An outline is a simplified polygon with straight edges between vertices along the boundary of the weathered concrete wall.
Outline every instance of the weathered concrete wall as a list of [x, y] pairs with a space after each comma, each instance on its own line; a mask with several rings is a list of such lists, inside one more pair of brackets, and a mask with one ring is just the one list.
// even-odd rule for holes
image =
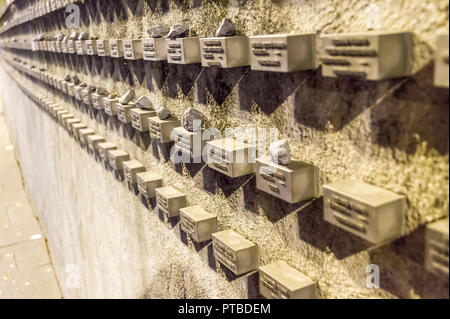
[[[208, 126], [224, 128], [278, 127], [283, 138], [289, 138], [294, 157], [319, 166], [321, 184], [345, 178], [359, 179], [408, 196], [407, 225], [409, 236], [383, 247], [371, 247], [359, 239], [323, 221], [323, 201], [319, 199], [297, 205], [288, 205], [256, 190], [254, 178], [227, 179], [202, 165], [176, 166], [167, 161], [168, 149], [163, 148], [105, 116], [82, 112], [61, 96], [54, 97], [107, 139], [119, 145], [148, 168], [164, 174], [165, 184], [187, 191], [189, 204], [199, 204], [219, 217], [219, 229], [232, 228], [258, 244], [261, 264], [283, 259], [318, 282], [321, 298], [423, 297], [448, 297], [448, 283], [425, 272], [423, 262], [423, 224], [449, 215], [448, 92], [432, 88], [432, 64], [436, 34], [448, 30], [448, 1], [355, 1], [286, 1], [179, 1], [115, 1], [92, 1], [82, 8], [83, 29], [101, 38], [123, 38], [142, 37], [151, 22], [186, 23], [200, 36], [212, 35], [223, 17], [233, 18], [242, 33], [249, 35], [296, 31], [324, 33], [363, 31], [374, 25], [382, 29], [411, 30], [415, 32], [415, 75], [411, 78], [369, 83], [351, 80], [321, 78], [320, 70], [287, 74], [251, 72], [246, 68], [227, 70], [203, 70], [198, 66], [181, 67], [159, 63], [127, 62], [102, 58], [58, 57], [49, 54], [23, 55], [33, 59], [46, 59], [48, 69], [64, 75], [69, 67], [84, 80], [122, 94], [132, 85], [139, 94], [148, 94], [156, 104], [165, 103], [178, 117], [193, 104], [207, 114]], [[17, 90], [3, 73], [2, 83], [8, 120], [24, 173], [26, 185], [43, 223], [58, 276], [64, 282], [66, 265], [76, 264], [81, 267], [82, 284], [80, 289], [69, 289], [62, 284], [65, 297], [246, 297], [244, 280], [231, 280], [219, 268], [215, 272], [207, 263], [210, 247], [197, 247], [180, 235], [176, 227], [163, 223], [156, 213], [148, 211], [129, 190], [76, 145], [73, 140]], [[53, 17], [19, 33], [25, 36], [42, 32], [53, 34], [65, 25], [62, 11], [57, 18]], [[373, 263], [380, 265], [382, 290], [370, 290], [365, 287], [366, 266]]]

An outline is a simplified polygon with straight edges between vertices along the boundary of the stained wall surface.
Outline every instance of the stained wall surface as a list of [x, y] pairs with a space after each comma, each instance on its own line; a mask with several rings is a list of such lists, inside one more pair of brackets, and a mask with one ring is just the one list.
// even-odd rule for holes
[[[290, 32], [313, 32], [319, 34], [365, 31], [369, 29], [414, 31], [414, 73], [412, 77], [376, 82], [323, 78], [319, 70], [283, 74], [251, 71], [247, 68], [229, 69], [203, 69], [198, 65], [178, 66], [162, 63], [93, 57], [65, 56], [47, 53], [14, 52], [27, 59], [45, 62], [47, 69], [63, 76], [69, 69], [84, 81], [121, 94], [133, 86], [139, 95], [147, 94], [155, 105], [164, 104], [180, 117], [187, 108], [195, 106], [205, 113], [208, 127], [227, 128], [279, 128], [281, 138], [289, 138], [294, 157], [319, 167], [321, 185], [345, 178], [361, 180], [406, 195], [408, 199], [407, 236], [392, 243], [375, 247], [323, 220], [323, 198], [290, 206], [256, 190], [254, 176], [231, 180], [200, 164], [176, 165], [167, 159], [170, 150], [101, 113], [85, 112], [61, 95], [55, 94], [56, 99], [108, 140], [117, 144], [149, 169], [163, 174], [164, 182], [188, 193], [188, 204], [198, 204], [219, 217], [219, 230], [234, 229], [258, 245], [261, 265], [282, 259], [318, 282], [319, 297], [325, 298], [448, 298], [448, 280], [427, 273], [423, 266], [423, 225], [449, 215], [449, 135], [448, 90], [433, 88], [433, 61], [436, 36], [449, 28], [449, 1], [359, 1], [353, 0], [281, 1], [98, 1], [92, 0], [81, 6], [82, 30], [100, 38], [140, 38], [146, 36], [146, 28], [153, 23], [185, 23], [198, 36], [211, 36], [223, 17], [232, 18], [241, 34], [251, 35]], [[256, 296], [255, 277], [234, 278], [213, 260], [211, 245], [198, 246], [155, 211], [149, 211], [127, 187], [84, 151], [54, 121], [32, 104], [2, 70], [0, 83], [10, 130], [22, 166], [26, 186], [48, 238], [50, 251], [64, 295], [69, 298], [87, 297], [162, 298], [232, 298]], [[41, 32], [51, 36], [61, 29], [66, 35], [64, 11], [36, 23], [10, 31], [12, 36], [29, 38]], [[366, 289], [366, 266], [377, 264], [381, 271], [381, 289]], [[71, 288], [64, 285], [66, 279], [74, 265], [79, 266], [80, 288]]]

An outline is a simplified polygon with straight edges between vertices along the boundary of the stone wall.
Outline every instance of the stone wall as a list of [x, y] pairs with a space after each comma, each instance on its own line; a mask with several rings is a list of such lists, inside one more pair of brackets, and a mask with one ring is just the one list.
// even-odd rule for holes
[[[155, 104], [165, 104], [178, 116], [194, 105], [204, 112], [209, 126], [220, 128], [279, 128], [281, 137], [289, 139], [295, 157], [320, 168], [320, 185], [346, 178], [361, 180], [406, 195], [408, 199], [407, 228], [409, 235], [390, 244], [375, 247], [323, 221], [323, 198], [294, 205], [288, 205], [256, 190], [254, 176], [231, 180], [202, 165], [175, 165], [168, 160], [169, 149], [101, 114], [82, 112], [63, 96], [55, 95], [56, 99], [108, 140], [117, 144], [150, 169], [163, 174], [164, 182], [186, 192], [189, 204], [198, 204], [217, 216], [220, 230], [232, 228], [258, 245], [261, 265], [282, 259], [317, 281], [321, 298], [448, 298], [448, 281], [427, 273], [423, 266], [423, 225], [449, 215], [449, 136], [448, 91], [433, 88], [433, 60], [436, 35], [449, 27], [449, 1], [278, 0], [158, 1], [90, 1], [81, 6], [82, 29], [101, 38], [141, 38], [151, 22], [186, 23], [198, 36], [211, 36], [223, 17], [233, 18], [241, 34], [249, 35], [288, 32], [313, 32], [319, 34], [362, 31], [372, 28], [415, 31], [414, 77], [376, 82], [322, 78], [320, 70], [287, 74], [253, 72], [246, 68], [225, 70], [203, 69], [199, 65], [181, 66], [95, 57], [83, 57], [18, 51], [14, 53], [33, 60], [46, 61], [46, 68], [63, 76], [69, 69], [85, 81], [122, 94], [132, 85], [139, 95], [147, 94]], [[155, 212], [149, 211], [135, 195], [75, 143], [58, 125], [32, 104], [2, 70], [0, 82], [9, 126], [23, 171], [26, 186], [47, 235], [54, 263], [65, 297], [192, 298], [255, 297], [255, 277], [233, 278], [213, 261], [210, 245], [200, 247], [181, 234], [178, 227], [165, 221]], [[9, 31], [11, 36], [26, 37], [40, 33], [53, 34], [64, 27], [65, 15], [63, 11], [37, 22]], [[382, 290], [366, 289], [366, 268], [370, 263], [380, 265]], [[66, 268], [71, 264], [80, 266], [81, 284], [80, 289], [69, 289], [64, 283], [68, 275]]]

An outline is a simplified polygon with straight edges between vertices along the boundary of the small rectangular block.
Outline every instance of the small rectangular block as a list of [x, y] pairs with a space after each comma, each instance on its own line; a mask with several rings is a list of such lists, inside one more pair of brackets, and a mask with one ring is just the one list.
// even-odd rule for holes
[[359, 181], [345, 180], [323, 186], [324, 198], [324, 219], [328, 222], [345, 230], [374, 244], [379, 244], [387, 241], [396, 239], [404, 234], [405, 222], [405, 214], [407, 208], [406, 197], [384, 189]]
[[151, 172], [141, 172], [136, 175], [139, 192], [145, 197], [148, 198], [152, 198], [156, 196], [155, 191], [157, 188], [161, 188], [163, 185], [163, 181], [161, 176]]
[[149, 61], [166, 61], [167, 59], [166, 39], [164, 38], [145, 38], [141, 40], [142, 42], [143, 59]]
[[116, 39], [112, 39], [114, 40], [109, 40], [110, 50], [110, 56], [114, 58], [121, 58], [124, 56], [122, 40]]
[[154, 116], [149, 118], [149, 130], [151, 138], [157, 140], [163, 144], [171, 142], [171, 134], [173, 129], [180, 126], [180, 122], [177, 118], [173, 117], [165, 120], [161, 120], [158, 116]]
[[131, 161], [127, 161], [123, 162], [123, 168], [125, 180], [131, 184], [136, 184], [137, 182], [137, 173], [141, 173], [146, 171], [146, 169], [139, 161], [133, 160], [129, 160]]
[[104, 57], [106, 56], [110, 56], [110, 47], [109, 40], [97, 40], [96, 43], [97, 51], [97, 55], [100, 56]]
[[119, 103], [116, 104], [117, 116], [119, 120], [120, 121], [126, 124], [131, 123], [132, 119], [131, 117], [131, 113], [130, 113], [132, 109], [136, 108], [136, 104], [132, 103], [126, 105]]
[[122, 40], [124, 56], [125, 59], [130, 60], [138, 60], [143, 59], [142, 43], [140, 39], [125, 39], [127, 40]]
[[93, 153], [98, 151], [98, 144], [101, 143], [105, 142], [105, 138], [103, 136], [97, 135], [90, 135], [87, 137], [88, 143], [88, 149]]
[[426, 227], [425, 240], [425, 266], [428, 271], [439, 276], [448, 277], [449, 275], [449, 218], [446, 218], [427, 225]]
[[167, 38], [166, 41], [167, 57], [168, 63], [179, 64], [186, 64], [201, 63], [200, 42], [198, 37], [191, 37], [187, 38], [183, 38], [173, 39]]
[[214, 255], [217, 260], [224, 265], [236, 275], [241, 275], [251, 271], [257, 269], [259, 264], [258, 255], [258, 249], [256, 245], [241, 235], [232, 230], [227, 230], [212, 234], [212, 240], [214, 251]]
[[212, 234], [217, 232], [217, 217], [205, 211], [202, 207], [196, 205], [194, 206], [186, 207], [180, 209], [180, 213], [181, 229], [191, 236], [195, 241], [199, 243], [211, 240], [212, 238]]
[[123, 162], [130, 160], [130, 157], [128, 153], [122, 150], [118, 149], [114, 150], [109, 150], [107, 154], [108, 154], [108, 160], [110, 165], [115, 171], [119, 171], [119, 172], [123, 170]]
[[135, 108], [131, 110], [130, 109], [130, 114], [133, 128], [141, 132], [148, 132], [149, 130], [149, 117], [153, 117], [157, 115], [155, 111], [141, 109], [139, 108]]
[[186, 195], [180, 192], [172, 187], [162, 187], [155, 190], [158, 208], [162, 211], [170, 218], [179, 216], [179, 210], [184, 207], [186, 207]]
[[108, 161], [108, 152], [113, 150], [117, 150], [117, 146], [113, 143], [109, 142], [98, 143], [98, 152], [99, 156], [103, 162], [107, 163]]
[[245, 36], [235, 36], [231, 37], [222, 37], [204, 38], [200, 39], [201, 53], [201, 61], [203, 67], [217, 66], [223, 68], [229, 68], [247, 66], [250, 64], [248, 45], [249, 45], [249, 39]]

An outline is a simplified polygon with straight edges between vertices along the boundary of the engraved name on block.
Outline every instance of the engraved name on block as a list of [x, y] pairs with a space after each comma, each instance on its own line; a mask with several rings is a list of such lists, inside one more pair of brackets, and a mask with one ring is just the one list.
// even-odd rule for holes
[[86, 50], [86, 54], [92, 56], [97, 54], [97, 48], [96, 41], [94, 40], [86, 40], [85, 42]]
[[281, 34], [279, 35], [269, 35], [253, 36], [249, 37], [250, 49], [251, 69], [257, 71], [269, 71], [286, 73], [290, 72], [314, 69], [317, 67], [316, 58], [316, 38], [315, 34], [299, 34], [295, 35]]
[[155, 191], [158, 187], [159, 188], [163, 187], [163, 180], [161, 176], [157, 174], [150, 172], [141, 172], [136, 175], [139, 193], [140, 192], [144, 197], [149, 198], [154, 198], [156, 195]]
[[129, 160], [131, 161], [127, 161], [123, 162], [123, 170], [125, 179], [128, 183], [133, 184], [133, 185], [137, 183], [137, 173], [141, 173], [146, 171], [146, 169], [139, 161], [135, 160]]
[[110, 45], [109, 40], [98, 40], [96, 41], [97, 51], [97, 55], [100, 56], [110, 56]]
[[188, 156], [192, 159], [197, 160], [202, 158], [202, 154], [205, 144], [206, 146], [206, 141], [202, 139], [203, 130], [201, 130], [192, 132], [187, 130], [183, 127], [177, 127], [173, 129], [172, 136], [174, 136], [175, 148], [176, 151]]
[[256, 148], [254, 145], [250, 145], [231, 138], [225, 138], [223, 139], [215, 140], [207, 142], [207, 148], [208, 166], [213, 169], [232, 178], [239, 177], [255, 173], [256, 152]]
[[92, 105], [95, 109], [99, 110], [103, 110], [104, 108], [104, 96], [100, 95], [96, 93], [93, 93], [92, 96]]
[[113, 170], [119, 172], [123, 171], [123, 162], [131, 160], [130, 159], [130, 157], [128, 153], [123, 150], [117, 149], [115, 150], [111, 150], [107, 151], [109, 164]]
[[166, 39], [167, 57], [168, 63], [179, 64], [186, 64], [201, 63], [200, 43], [198, 37], [191, 37], [187, 38], [183, 38], [173, 39], [168, 38]]
[[83, 101], [86, 105], [91, 106], [92, 104], [92, 99], [93, 91], [91, 91], [88, 89], [83, 89], [82, 92]]
[[193, 206], [187, 207], [180, 209], [180, 213], [181, 229], [194, 239], [196, 242], [201, 243], [212, 239], [212, 234], [217, 232], [217, 217], [205, 211], [202, 207], [197, 205]]
[[260, 292], [262, 296], [268, 299], [316, 299], [316, 284], [308, 277], [294, 268], [289, 266], [285, 261], [279, 261], [265, 266], [259, 267], [259, 280]]
[[77, 123], [72, 125], [72, 133], [74, 138], [78, 143], [80, 139], [79, 134], [80, 130], [85, 129], [87, 129], [87, 126], [85, 124], [81, 123]]
[[68, 41], [66, 40], [67, 41], [62, 41], [61, 43], [62, 53], [66, 54], [69, 53], [68, 46]]
[[68, 40], [67, 43], [67, 49], [68, 53], [72, 54], [76, 54], [77, 53], [76, 48], [76, 41], [74, 40]]
[[97, 135], [91, 135], [87, 137], [88, 143], [88, 147], [89, 151], [93, 154], [98, 151], [98, 144], [103, 143], [105, 142], [105, 138], [103, 136]]
[[113, 150], [117, 150], [117, 146], [113, 143], [109, 142], [98, 143], [98, 153], [101, 160], [105, 163], [109, 162], [108, 161], [108, 152]]
[[155, 190], [156, 196], [156, 201], [159, 209], [164, 213], [170, 218], [179, 216], [179, 209], [186, 207], [186, 195], [172, 187], [162, 187]]
[[292, 161], [287, 165], [281, 165], [274, 163], [269, 158], [261, 158], [256, 160], [256, 177], [257, 189], [272, 195], [285, 201], [292, 204], [319, 197], [320, 193], [318, 179], [318, 169], [312, 165], [299, 161]]
[[149, 61], [163, 61], [167, 60], [166, 38], [144, 38], [143, 40], [142, 38], [142, 43], [143, 59]]
[[250, 64], [249, 58], [248, 47], [249, 39], [245, 36], [235, 36], [231, 37], [222, 37], [204, 38], [200, 39], [201, 53], [201, 61], [203, 67], [218, 66], [224, 68], [229, 68], [247, 66]]
[[215, 258], [235, 274], [240, 275], [247, 273], [258, 268], [259, 263], [258, 258], [258, 249], [256, 245], [239, 234], [232, 230], [225, 230], [225, 231], [214, 233], [212, 236], [212, 240]]
[[76, 50], [78, 55], [83, 55], [87, 54], [87, 50], [86, 41], [84, 40], [77, 40], [76, 43]]
[[322, 74], [326, 77], [332, 77], [349, 76], [374, 81], [407, 76], [411, 75], [412, 57], [412, 38], [411, 33], [407, 32], [394, 33], [373, 31], [375, 32], [356, 33], [350, 34], [335, 34], [322, 36]]
[[173, 117], [165, 120], [162, 120], [157, 116], [149, 118], [149, 130], [151, 138], [157, 140], [163, 144], [171, 142], [171, 134], [173, 129], [180, 126], [180, 122], [177, 118]]
[[120, 103], [116, 103], [117, 116], [119, 120], [120, 121], [126, 124], [127, 124], [132, 122], [131, 113], [130, 113], [132, 109], [136, 108], [136, 104], [132, 103], [125, 105]]
[[124, 56], [122, 40], [115, 39], [113, 40], [109, 40], [110, 50], [110, 56], [114, 58], [121, 58]]
[[117, 109], [116, 105], [119, 104], [119, 99], [117, 98], [112, 99], [105, 97], [104, 96], [103, 101], [105, 113], [109, 115], [109, 116], [113, 116], [117, 115]]
[[149, 117], [153, 117], [156, 115], [156, 111], [144, 110], [139, 108], [135, 108], [131, 110], [130, 109], [130, 114], [132, 121], [132, 127], [141, 132], [148, 132], [149, 130]]
[[143, 59], [142, 43], [140, 39], [128, 39], [126, 40], [122, 40], [124, 56], [125, 59], [132, 60], [138, 60]]
[[322, 186], [324, 191], [324, 220], [339, 227], [374, 244], [378, 244], [401, 237], [404, 233], [405, 223], [405, 215], [407, 207], [405, 196], [399, 195], [395, 193], [363, 182], [350, 180], [346, 180]]
[[448, 277], [449, 275], [449, 219], [447, 218], [430, 224], [426, 226], [425, 245], [425, 266], [428, 271], [440, 276], [440, 275]]
[[436, 54], [434, 77], [435, 86], [439, 87], [448, 88], [449, 86], [449, 33], [445, 34], [438, 35]]
[[79, 138], [79, 142], [80, 144], [83, 148], [88, 147], [88, 136], [93, 135], [95, 135], [95, 133], [92, 129], [86, 128], [87, 129], [82, 129], [78, 131]]
[[75, 93], [75, 84], [71, 83], [68, 83], [67, 86], [67, 92], [69, 96], [74, 97]]

